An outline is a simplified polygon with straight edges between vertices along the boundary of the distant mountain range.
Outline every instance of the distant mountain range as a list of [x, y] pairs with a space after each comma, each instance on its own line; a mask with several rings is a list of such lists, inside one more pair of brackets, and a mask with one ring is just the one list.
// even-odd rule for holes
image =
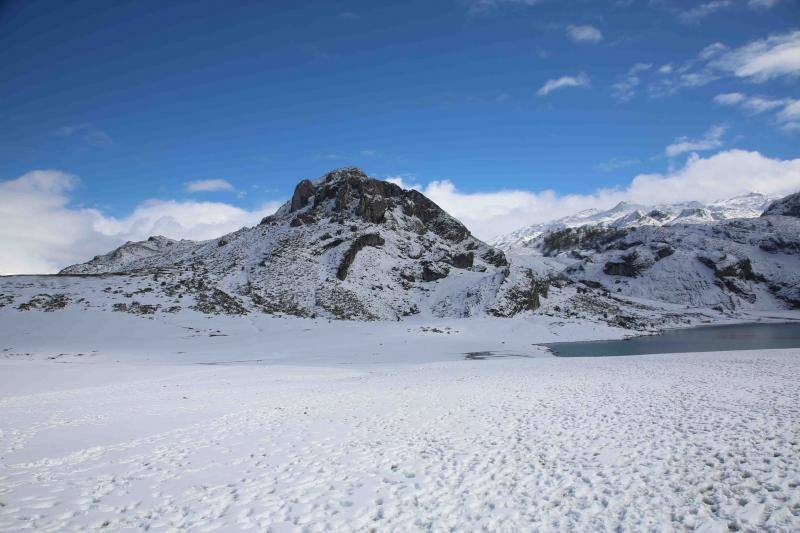
[[57, 276], [0, 276], [0, 312], [90, 310], [130, 313], [152, 318], [179, 313], [239, 315], [254, 313], [360, 320], [397, 320], [411, 316], [435, 317], [506, 316], [535, 312], [561, 317], [591, 318], [630, 328], [653, 328], [685, 320], [688, 313], [728, 314], [744, 310], [782, 310], [800, 307], [800, 194], [778, 200], [754, 193], [721, 202], [647, 206], [620, 204], [607, 211], [589, 211], [519, 230], [489, 245], [473, 237], [466, 227], [419, 192], [369, 177], [357, 168], [344, 168], [298, 184], [290, 201], [259, 224], [207, 241], [174, 240], [158, 236], [139, 242], [130, 242], [84, 263], [67, 267]]
[[531, 225], [495, 239], [491, 243], [502, 249], [507, 249], [526, 245], [531, 241], [549, 230], [594, 225], [601, 225], [620, 228], [642, 226], [659, 226], [684, 223], [703, 223], [738, 218], [751, 218], [760, 216], [777, 197], [756, 193], [751, 193], [707, 204], [694, 201], [674, 204], [657, 204], [648, 206], [623, 202], [608, 210], [590, 209], [552, 221]]

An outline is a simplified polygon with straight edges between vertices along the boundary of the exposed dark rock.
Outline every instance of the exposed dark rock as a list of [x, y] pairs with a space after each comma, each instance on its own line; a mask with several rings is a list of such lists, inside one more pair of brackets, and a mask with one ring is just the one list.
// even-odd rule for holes
[[800, 192], [798, 192], [787, 196], [772, 203], [764, 212], [762, 216], [780, 215], [800, 218]]
[[195, 294], [196, 303], [191, 308], [207, 314], [216, 314], [243, 315], [248, 314], [247, 310], [238, 299], [217, 288], [214, 288], [210, 291], [199, 292]]
[[665, 245], [655, 251], [654, 255], [655, 261], [659, 261], [665, 258], [674, 254], [674, 250], [670, 245]]
[[316, 304], [327, 311], [335, 318], [351, 320], [355, 319], [364, 320], [376, 320], [379, 318], [369, 311], [369, 310], [354, 292], [340, 286], [333, 286], [324, 288], [317, 292]]
[[290, 208], [290, 212], [294, 212], [305, 207], [309, 200], [314, 194], [314, 184], [309, 180], [305, 179], [300, 181], [296, 187], [291, 200]]
[[504, 253], [499, 250], [494, 248], [490, 248], [480, 257], [485, 261], [490, 264], [499, 267], [503, 267], [508, 266], [508, 262]]
[[777, 236], [767, 236], [759, 243], [759, 247], [763, 250], [769, 253], [777, 253], [800, 254], [800, 236], [799, 234], [795, 240], [787, 240]]
[[321, 254], [325, 252], [338, 246], [344, 242], [344, 240], [340, 238], [337, 238], [332, 240], [327, 243], [325, 243], [319, 252], [319, 254]]
[[575, 228], [567, 228], [550, 232], [542, 238], [542, 251], [545, 256], [553, 256], [563, 251], [577, 249], [601, 251], [611, 244], [623, 238], [628, 234], [628, 230], [593, 226], [584, 226]]
[[51, 312], [65, 308], [70, 303], [70, 298], [63, 294], [38, 294], [25, 303], [20, 304], [17, 309], [21, 311], [40, 310], [40, 311]]
[[716, 270], [715, 274], [719, 277], [731, 277], [742, 280], [760, 282], [765, 282], [765, 277], [753, 271], [752, 264], [749, 258], [743, 258], [738, 261], [726, 265]]
[[445, 212], [433, 202], [417, 191], [413, 190], [405, 190], [395, 184], [370, 178], [357, 168], [343, 168], [328, 174], [314, 190], [314, 210], [323, 209], [327, 201], [333, 200], [332, 211], [327, 215], [355, 216], [369, 223], [380, 224], [385, 223], [387, 210], [399, 207], [401, 212], [408, 217], [417, 217], [421, 222], [424, 229], [428, 229], [439, 236], [456, 243], [462, 241], [470, 235], [469, 231], [459, 222]]
[[667, 213], [658, 209], [655, 209], [646, 214], [648, 217], [661, 221], [667, 220], [671, 216]]
[[550, 281], [547, 279], [537, 279], [531, 270], [527, 270], [524, 275], [528, 283], [521, 283], [509, 289], [501, 306], [497, 306], [489, 310], [490, 314], [500, 317], [509, 317], [525, 311], [536, 311], [541, 305], [541, 298], [548, 298]]
[[115, 303], [113, 306], [113, 311], [120, 312], [125, 312], [140, 315], [150, 315], [154, 314], [159, 310], [161, 306], [157, 304], [154, 305], [150, 304], [144, 304], [134, 301], [129, 304], [123, 303]]
[[633, 252], [622, 256], [620, 261], [609, 261], [604, 266], [603, 271], [606, 275], [629, 277], [636, 277], [647, 267], [645, 263], [641, 261], [638, 253], [635, 251]]
[[453, 255], [448, 262], [452, 267], [463, 269], [472, 267], [474, 263], [474, 255], [472, 251]]
[[355, 239], [350, 247], [344, 255], [344, 256], [337, 271], [337, 278], [343, 281], [347, 278], [348, 271], [359, 251], [368, 246], [380, 246], [385, 244], [385, 240], [378, 234], [366, 234]]
[[429, 282], [447, 277], [449, 273], [449, 269], [444, 265], [428, 262], [424, 262], [422, 272], [422, 281]]
[[707, 257], [703, 256], [697, 256], [697, 260], [707, 267], [714, 271], [717, 269], [716, 264], [713, 260]]

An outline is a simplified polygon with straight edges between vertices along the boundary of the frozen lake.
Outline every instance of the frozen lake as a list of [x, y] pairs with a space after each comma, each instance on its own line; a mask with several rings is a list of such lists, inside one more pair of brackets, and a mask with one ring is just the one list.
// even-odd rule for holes
[[656, 335], [617, 340], [553, 343], [545, 344], [557, 357], [586, 357], [619, 356], [667, 353], [676, 353], [794, 348], [800, 347], [800, 323], [755, 323], [709, 326], [672, 330]]

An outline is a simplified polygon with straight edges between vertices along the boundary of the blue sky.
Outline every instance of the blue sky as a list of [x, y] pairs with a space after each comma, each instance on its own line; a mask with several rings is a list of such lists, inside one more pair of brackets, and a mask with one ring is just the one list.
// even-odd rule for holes
[[800, 3], [795, 0], [623, 1], [490, 0], [291, 2], [113, 2], [24, 0], [0, 3], [0, 179], [8, 184], [33, 171], [48, 169], [70, 177], [51, 187], [63, 209], [91, 209], [114, 221], [123, 220], [149, 201], [223, 204], [253, 213], [288, 196], [299, 177], [315, 177], [334, 167], [356, 165], [379, 177], [397, 176], [422, 188], [445, 181], [460, 194], [553, 190], [556, 196], [590, 194], [604, 188], [627, 188], [636, 175], [677, 172], [695, 152], [704, 159], [722, 151], [745, 150], [779, 162], [795, 160], [800, 144], [800, 109], [794, 107], [800, 71]]

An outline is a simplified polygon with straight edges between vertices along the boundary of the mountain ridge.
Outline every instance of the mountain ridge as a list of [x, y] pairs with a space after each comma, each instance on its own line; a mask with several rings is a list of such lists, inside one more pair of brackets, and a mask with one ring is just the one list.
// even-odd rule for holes
[[54, 311], [68, 307], [122, 312], [153, 318], [188, 312], [209, 315], [242, 315], [262, 313], [313, 318], [368, 320], [396, 320], [416, 316], [427, 318], [491, 316], [508, 317], [537, 311], [557, 318], [587, 318], [630, 329], [651, 330], [709, 316], [734, 317], [743, 312], [800, 308], [800, 218], [790, 216], [799, 201], [794, 195], [769, 204], [766, 196], [753, 194], [711, 204], [692, 202], [658, 207], [621, 203], [606, 211], [587, 210], [550, 224], [531, 236], [521, 230], [514, 245], [502, 250], [475, 238], [465, 226], [420, 192], [369, 177], [356, 167], [346, 167], [297, 184], [291, 198], [274, 213], [252, 226], [206, 241], [175, 240], [160, 236], [126, 244], [84, 263], [69, 266], [53, 277], [0, 277], [0, 308], [12, 306], [19, 311]]

